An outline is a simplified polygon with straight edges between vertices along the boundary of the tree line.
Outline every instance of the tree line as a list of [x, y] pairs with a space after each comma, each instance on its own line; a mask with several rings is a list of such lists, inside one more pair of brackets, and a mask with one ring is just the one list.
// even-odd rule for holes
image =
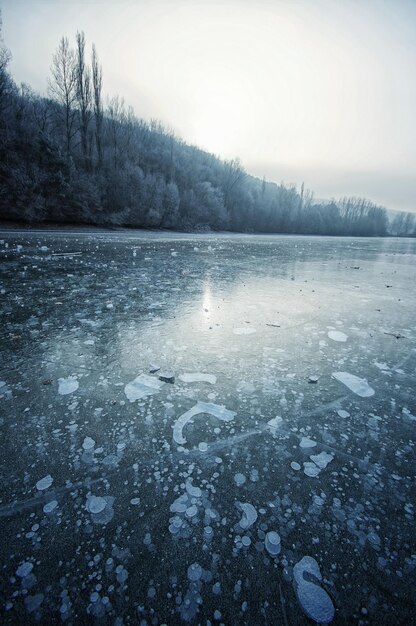
[[120, 96], [103, 99], [103, 73], [95, 45], [88, 51], [84, 32], [77, 32], [73, 47], [65, 36], [61, 39], [52, 60], [47, 97], [39, 96], [26, 85], [16, 85], [8, 70], [11, 54], [0, 39], [0, 218], [30, 223], [60, 222], [187, 230], [224, 230], [248, 232], [383, 236], [387, 234], [416, 235], [414, 215], [400, 212], [390, 224], [385, 209], [366, 199], [352, 197], [328, 201], [317, 201], [309, 190], [291, 185], [277, 184], [249, 176], [238, 159], [223, 160], [181, 140], [159, 122], [140, 120]]

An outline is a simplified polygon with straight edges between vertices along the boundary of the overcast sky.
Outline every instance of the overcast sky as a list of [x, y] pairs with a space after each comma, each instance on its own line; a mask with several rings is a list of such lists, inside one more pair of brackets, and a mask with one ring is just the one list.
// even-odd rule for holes
[[74, 40], [76, 30], [84, 30], [89, 44], [95, 42], [103, 68], [105, 94], [119, 94], [145, 119], [158, 118], [185, 140], [227, 159], [238, 155], [249, 172], [269, 180], [302, 183], [314, 190], [317, 197], [324, 198], [361, 194], [391, 209], [416, 210], [416, 0], [162, 0], [1, 0], [4, 39], [13, 54], [11, 70], [16, 82], [27, 82], [40, 93], [45, 93], [51, 58], [63, 34]]

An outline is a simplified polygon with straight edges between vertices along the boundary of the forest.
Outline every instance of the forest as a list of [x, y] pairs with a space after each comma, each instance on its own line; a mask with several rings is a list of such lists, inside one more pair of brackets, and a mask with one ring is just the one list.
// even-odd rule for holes
[[95, 46], [88, 48], [84, 32], [77, 32], [73, 44], [63, 36], [51, 61], [47, 96], [37, 95], [27, 84], [17, 85], [9, 72], [11, 53], [2, 41], [0, 32], [0, 220], [30, 224], [49, 223], [83, 224], [192, 231], [222, 230], [240, 232], [285, 233], [368, 236], [416, 236], [416, 225], [413, 213], [396, 212], [391, 219], [386, 209], [364, 198], [348, 197], [326, 201], [316, 200], [313, 193], [301, 186], [278, 184], [254, 177], [245, 171], [239, 159], [223, 160], [192, 145], [188, 145], [158, 121], [144, 121], [117, 95], [103, 100], [103, 72]]

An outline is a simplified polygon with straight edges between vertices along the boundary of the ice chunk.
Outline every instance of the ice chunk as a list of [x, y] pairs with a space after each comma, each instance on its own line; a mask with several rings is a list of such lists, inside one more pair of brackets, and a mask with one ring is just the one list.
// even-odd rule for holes
[[302, 438], [299, 445], [303, 449], [311, 448], [316, 446], [317, 445], [315, 441], [307, 437], [302, 437]]
[[334, 330], [332, 330], [328, 332], [328, 337], [334, 341], [339, 342], [346, 342], [348, 337], [347, 335], [340, 331]]
[[333, 377], [337, 380], [342, 383], [346, 386], [357, 395], [361, 397], [372, 397], [375, 393], [374, 389], [370, 387], [366, 379], [362, 379], [354, 375], [347, 372], [342, 371], [333, 373]]
[[196, 405], [179, 417], [176, 421], [173, 427], [173, 439], [179, 446], [187, 442], [183, 435], [183, 429], [190, 420], [197, 415], [205, 413], [212, 415], [222, 421], [228, 422], [233, 420], [236, 414], [236, 413], [225, 408], [224, 406], [198, 401]]
[[246, 327], [233, 328], [233, 333], [237, 335], [246, 335], [256, 333], [256, 329], [248, 326]]
[[276, 556], [280, 553], [281, 549], [281, 539], [279, 534], [274, 531], [271, 531], [266, 534], [265, 541], [265, 545], [266, 549], [271, 556]]
[[103, 497], [91, 496], [87, 499], [86, 509], [87, 507], [88, 512], [95, 514], [102, 512], [105, 508], [107, 504], [107, 502]]
[[255, 508], [252, 504], [248, 503], [237, 503], [238, 508], [244, 513], [239, 523], [241, 527], [245, 530], [249, 528], [254, 524], [258, 517], [257, 512]]
[[211, 384], [215, 384], [217, 379], [215, 375], [208, 374], [202, 373], [184, 373], [179, 376], [180, 380], [186, 383], [201, 382], [206, 382]]
[[74, 392], [79, 388], [79, 382], [75, 377], [71, 376], [67, 378], [58, 378], [58, 393], [61, 395], [66, 395], [70, 394]]
[[175, 374], [173, 370], [165, 370], [159, 372], [159, 379], [160, 381], [172, 384], [175, 382]]
[[36, 482], [36, 488], [40, 491], [46, 490], [47, 489], [51, 486], [53, 482], [53, 478], [49, 475], [48, 475]]
[[311, 462], [306, 462], [302, 465], [304, 465], [304, 472], [307, 476], [311, 477], [315, 477], [318, 476], [321, 470], [320, 469], [315, 463]]
[[321, 469], [325, 469], [330, 462], [334, 459], [334, 456], [324, 451], [317, 455], [311, 455], [309, 458]]
[[126, 384], [124, 391], [129, 401], [132, 402], [153, 394], [158, 393], [164, 384], [163, 382], [154, 377], [145, 374], [141, 374], [132, 381]]

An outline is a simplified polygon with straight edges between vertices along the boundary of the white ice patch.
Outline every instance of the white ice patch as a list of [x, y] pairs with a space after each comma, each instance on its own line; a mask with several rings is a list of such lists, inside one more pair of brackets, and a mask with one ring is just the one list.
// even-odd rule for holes
[[76, 391], [79, 387], [79, 383], [75, 377], [71, 376], [67, 378], [59, 378], [58, 381], [59, 386], [58, 389], [58, 393], [61, 395], [67, 395], [72, 393]]
[[46, 490], [47, 489], [51, 486], [53, 482], [53, 478], [49, 475], [48, 475], [36, 482], [36, 488], [40, 491]]
[[325, 469], [330, 462], [334, 459], [334, 456], [324, 451], [317, 455], [311, 455], [309, 458], [321, 469]]
[[302, 449], [305, 449], [314, 447], [318, 444], [315, 441], [307, 437], [302, 437], [302, 438], [299, 445]]
[[248, 326], [246, 327], [233, 328], [233, 333], [237, 335], [247, 335], [251, 334], [256, 333], [256, 329]]
[[[323, 624], [327, 624], [333, 621], [335, 614], [335, 610], [331, 599], [327, 592], [318, 584], [322, 579], [319, 566], [315, 559], [306, 555], [302, 560], [295, 565], [293, 570], [294, 578], [293, 585], [300, 605], [306, 616], [318, 623]], [[313, 582], [305, 578], [305, 573], [312, 577], [315, 581]]]
[[186, 383], [201, 382], [206, 382], [211, 384], [215, 384], [217, 379], [215, 375], [208, 374], [202, 373], [184, 373], [179, 376], [180, 380]]
[[342, 383], [346, 386], [353, 392], [357, 395], [361, 397], [372, 397], [375, 393], [374, 389], [370, 387], [366, 379], [362, 379], [350, 373], [341, 371], [333, 373], [333, 377], [337, 380]]
[[382, 371], [389, 371], [390, 369], [385, 362], [379, 362], [375, 361], [374, 364], [376, 367]]
[[332, 330], [328, 332], [328, 337], [334, 341], [339, 342], [346, 342], [348, 337], [347, 335], [340, 331]]
[[153, 394], [158, 393], [165, 383], [156, 378], [145, 374], [141, 374], [132, 381], [126, 384], [124, 391], [129, 401], [132, 402]]
[[187, 442], [183, 434], [183, 429], [190, 420], [197, 415], [205, 413], [213, 416], [222, 421], [228, 422], [233, 420], [236, 414], [236, 413], [225, 408], [224, 406], [198, 401], [197, 404], [178, 418], [173, 427], [173, 439], [179, 446]]
[[246, 530], [252, 526], [256, 521], [258, 516], [255, 508], [252, 504], [248, 503], [242, 503], [237, 503], [238, 508], [242, 511], [243, 515], [239, 523], [242, 529]]
[[273, 418], [267, 422], [267, 426], [268, 426], [272, 433], [276, 433], [276, 432], [282, 424], [284, 420], [279, 416], [275, 416], [277, 417]]
[[93, 449], [95, 445], [95, 440], [88, 436], [84, 438], [84, 440], [82, 446], [84, 450], [89, 451]]

